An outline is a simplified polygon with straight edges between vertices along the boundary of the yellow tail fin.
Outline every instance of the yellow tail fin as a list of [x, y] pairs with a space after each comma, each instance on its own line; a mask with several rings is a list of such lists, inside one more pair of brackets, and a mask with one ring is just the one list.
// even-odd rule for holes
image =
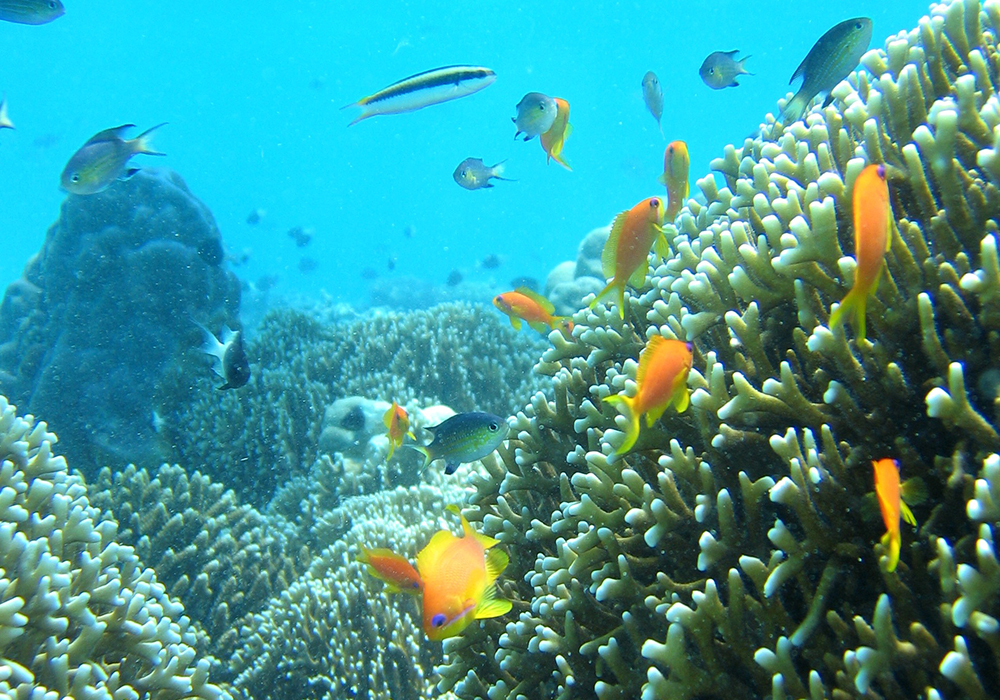
[[852, 321], [858, 338], [863, 340], [866, 336], [866, 309], [867, 295], [855, 287], [847, 295], [840, 303], [830, 316], [828, 327], [833, 330], [843, 322], [845, 316], [849, 314], [853, 317]]
[[625, 439], [621, 445], [612, 453], [612, 457], [622, 456], [626, 453], [633, 447], [637, 440], [640, 428], [639, 421], [639, 416], [634, 410], [633, 406], [634, 400], [626, 396], [620, 394], [607, 397], [603, 400], [613, 405], [627, 418], [629, 425], [625, 435]]

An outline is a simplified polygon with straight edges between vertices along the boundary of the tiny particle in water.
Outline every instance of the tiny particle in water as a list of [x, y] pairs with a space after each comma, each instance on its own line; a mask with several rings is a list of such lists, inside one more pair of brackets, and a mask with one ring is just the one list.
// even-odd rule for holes
[[520, 276], [513, 279], [509, 282], [509, 287], [516, 289], [520, 287], [525, 287], [537, 292], [539, 288], [539, 284], [538, 280], [532, 277], [524, 276]]
[[455, 286], [462, 282], [463, 276], [461, 272], [457, 270], [452, 270], [449, 274], [445, 283], [449, 286]]
[[481, 262], [481, 267], [485, 269], [497, 269], [501, 264], [501, 260], [499, 256], [491, 253], [484, 258]]
[[303, 273], [309, 273], [318, 268], [318, 261], [310, 257], [304, 257], [299, 260], [298, 269]]
[[389, 271], [393, 271], [395, 269], [396, 265], [396, 258], [393, 256], [388, 259], [387, 264], [387, 268]]
[[246, 219], [246, 223], [249, 225], [255, 225], [259, 224], [266, 214], [266, 210], [260, 208], [256, 208], [250, 212]]
[[300, 226], [297, 226], [290, 229], [286, 234], [295, 241], [296, 246], [301, 248], [306, 246], [310, 243], [313, 236], [313, 230], [309, 228], [304, 228]]
[[414, 237], [416, 230], [415, 226], [411, 225], [407, 225], [403, 230], [403, 234], [405, 238], [409, 239]]
[[375, 269], [368, 267], [361, 270], [361, 277], [366, 280], [373, 280], [378, 277], [378, 273]]

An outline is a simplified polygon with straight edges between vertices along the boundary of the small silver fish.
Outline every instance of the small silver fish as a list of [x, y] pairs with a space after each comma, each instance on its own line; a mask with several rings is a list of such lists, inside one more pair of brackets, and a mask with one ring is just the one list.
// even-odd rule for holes
[[65, 10], [60, 0], [0, 0], [0, 20], [16, 23], [32, 25], [40, 25], [53, 21], [64, 14]]
[[830, 91], [854, 70], [868, 47], [872, 36], [872, 20], [865, 16], [842, 21], [826, 32], [813, 46], [791, 77], [790, 84], [800, 77], [804, 80], [799, 90], [786, 105], [778, 122], [785, 125], [800, 119], [811, 101], [818, 95], [824, 96], [823, 107], [829, 105], [832, 100]]
[[6, 98], [4, 95], [0, 100], [0, 129], [6, 128], [9, 129], [16, 129], [13, 123], [9, 118]]
[[655, 73], [649, 71], [644, 76], [642, 80], [642, 90], [645, 103], [650, 112], [656, 120], [662, 136], [661, 116], [662, 117], [664, 101], [662, 89], [659, 81]]
[[128, 124], [102, 131], [92, 137], [70, 158], [60, 178], [61, 187], [69, 193], [85, 195], [101, 192], [118, 179], [126, 179], [138, 172], [138, 168], [127, 169], [128, 160], [136, 154], [159, 155], [166, 155], [152, 149], [149, 138], [152, 133], [166, 123], [162, 123], [149, 129], [133, 139], [123, 139], [123, 133], [135, 125]]
[[455, 181], [465, 189], [472, 190], [494, 187], [490, 179], [513, 181], [503, 177], [503, 161], [492, 166], [486, 166], [480, 158], [467, 158], [459, 164], [453, 174]]
[[552, 127], [557, 115], [557, 104], [553, 98], [538, 92], [528, 92], [516, 106], [517, 116], [510, 118], [517, 128], [514, 139], [524, 133], [524, 141], [528, 141], [535, 137], [545, 133]]
[[233, 331], [224, 325], [221, 341], [210, 331], [200, 324], [196, 324], [202, 329], [205, 340], [201, 350], [215, 359], [213, 368], [216, 373], [225, 380], [224, 384], [218, 387], [219, 390], [234, 389], [244, 386], [250, 378], [251, 374], [249, 363], [243, 345], [241, 331]]
[[703, 81], [712, 89], [719, 90], [728, 87], [736, 87], [740, 84], [735, 79], [740, 75], [754, 75], [745, 70], [743, 65], [749, 56], [737, 61], [736, 56], [740, 50], [734, 50], [727, 52], [717, 51], [710, 54], [704, 61], [699, 70], [699, 74]]

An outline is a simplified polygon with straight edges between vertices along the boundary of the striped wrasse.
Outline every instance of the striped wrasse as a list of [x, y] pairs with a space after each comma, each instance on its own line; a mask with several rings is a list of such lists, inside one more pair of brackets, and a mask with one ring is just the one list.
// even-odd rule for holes
[[360, 107], [362, 112], [350, 125], [372, 116], [407, 112], [472, 94], [486, 87], [495, 81], [496, 77], [494, 71], [483, 67], [456, 65], [429, 70], [406, 78], [343, 108]]

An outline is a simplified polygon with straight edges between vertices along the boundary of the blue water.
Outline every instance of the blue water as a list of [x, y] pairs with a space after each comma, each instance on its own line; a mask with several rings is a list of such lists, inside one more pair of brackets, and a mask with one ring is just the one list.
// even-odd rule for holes
[[[153, 142], [167, 157], [138, 156], [132, 164], [172, 167], [213, 211], [230, 252], [250, 251], [249, 263], [236, 271], [244, 280], [277, 273], [281, 292], [314, 295], [323, 289], [336, 299], [362, 305], [368, 298], [364, 267], [391, 276], [411, 275], [442, 283], [452, 269], [493, 277], [500, 284], [519, 274], [543, 278], [556, 263], [574, 257], [579, 238], [642, 198], [658, 192], [665, 142], [642, 102], [640, 82], [647, 69], [657, 72], [665, 93], [664, 135], [690, 145], [692, 185], [727, 143], [741, 141], [788, 90], [788, 78], [817, 38], [837, 21], [862, 14], [874, 18], [873, 48], [926, 13], [926, 1], [813, 3], [791, 13], [782, 4], [737, 2], [691, 3], [668, 13], [664, 2], [587, 3], [566, 12], [564, 3], [444, 3], [364, 2], [211, 3], [186, 1], [65, 0], [67, 14], [47, 26], [0, 25], [0, 86], [18, 130], [0, 132], [0, 289], [19, 276], [26, 261], [38, 250], [63, 198], [58, 177], [70, 155], [98, 130], [130, 122], [142, 129], [167, 120]], [[459, 62], [495, 69], [497, 82], [475, 95], [408, 114], [378, 117], [347, 128], [355, 112], [339, 108], [412, 73]], [[538, 142], [512, 141], [514, 105], [530, 90], [568, 99], [574, 131], [563, 151], [573, 173], [547, 162]], [[713, 92], [696, 73], [708, 52], [735, 49], [751, 56], [740, 87]], [[492, 163], [506, 159], [508, 178], [491, 190], [465, 191], [451, 179], [457, 163], [470, 156]], [[312, 245], [298, 249], [285, 231], [295, 225], [315, 228]], [[474, 263], [493, 252], [504, 260], [497, 271], [478, 271]], [[246, 224], [247, 215], [258, 207], [268, 212], [257, 227]], [[297, 269], [303, 254], [319, 262], [309, 275]]]

